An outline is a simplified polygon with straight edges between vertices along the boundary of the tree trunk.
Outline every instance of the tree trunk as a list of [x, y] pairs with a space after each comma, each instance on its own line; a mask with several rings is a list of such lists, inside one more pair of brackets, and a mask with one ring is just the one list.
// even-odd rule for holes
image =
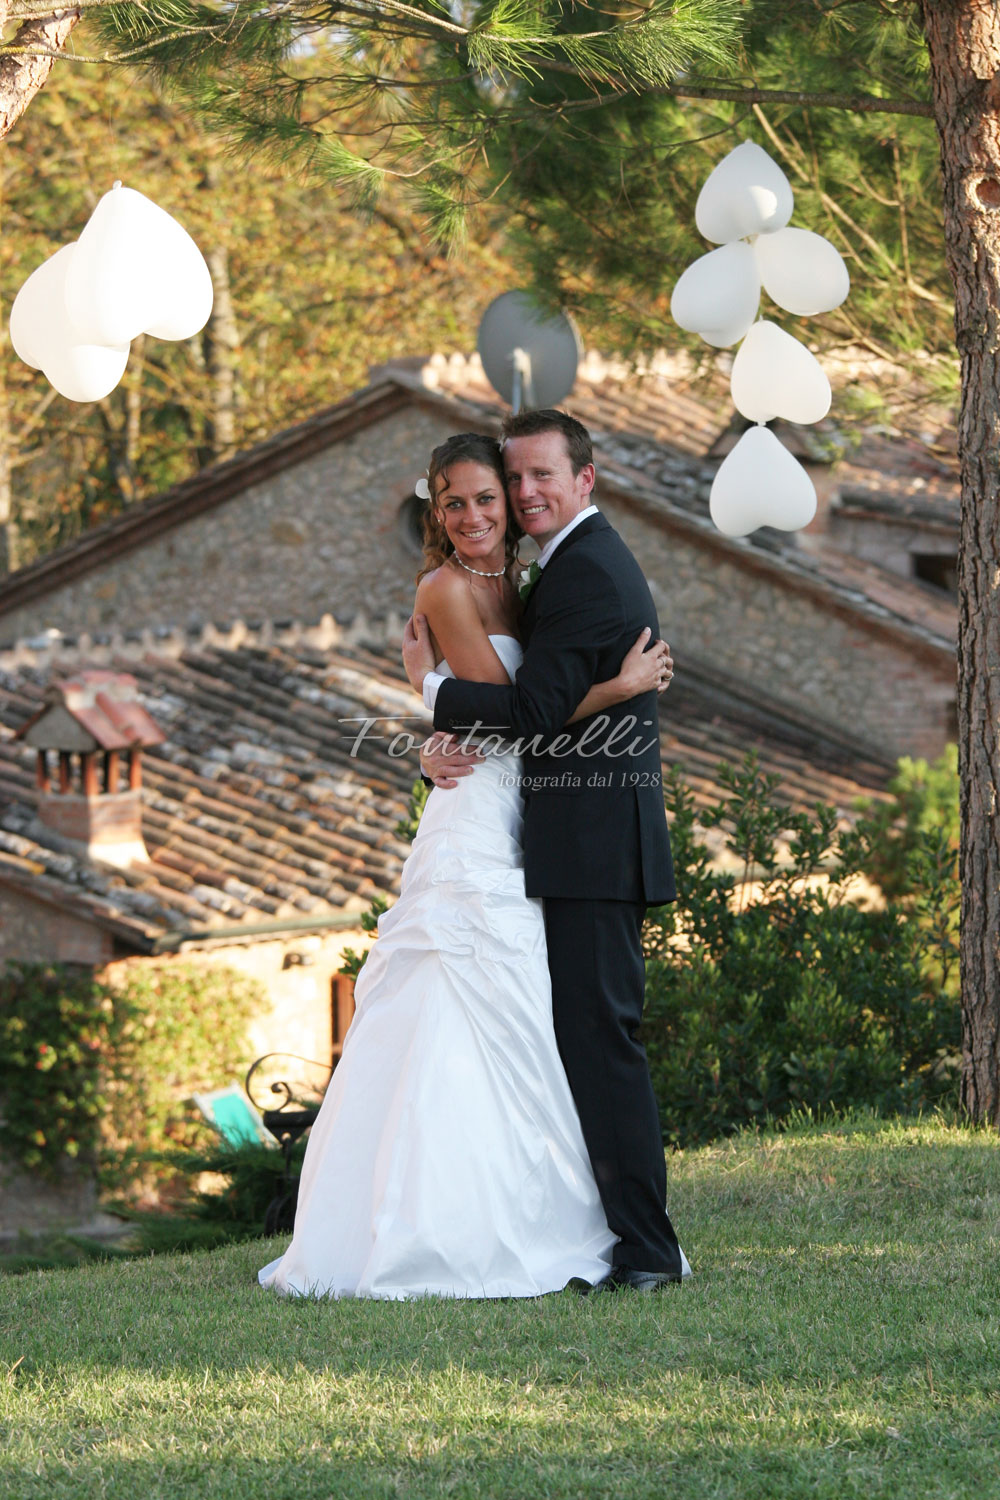
[[[6, 136], [47, 80], [54, 64], [55, 56], [42, 53], [55, 54], [64, 48], [67, 38], [81, 18], [81, 10], [75, 7], [54, 10], [47, 16], [26, 20], [18, 28], [9, 45], [19, 51], [0, 57], [0, 137]], [[0, 7], [5, 13], [10, 7], [5, 5]]]
[[[0, 329], [0, 579], [19, 566], [16, 523], [13, 512], [10, 411], [6, 379], [6, 371], [10, 347], [8, 332], [5, 326]], [[4, 176], [0, 172], [0, 232], [4, 226], [3, 209]], [[4, 0], [0, 0], [0, 24], [4, 18]]]
[[962, 513], [959, 572], [958, 706], [962, 828], [960, 861], [962, 888], [961, 960], [963, 1027], [963, 1103], [975, 1120], [1000, 1125], [1000, 472], [996, 458], [1000, 449], [1000, 17], [995, 0], [921, 0], [941, 153], [947, 257], [956, 293], [956, 341], [960, 356], [962, 393], [959, 435], [962, 489]]
[[[5, 385], [0, 369], [0, 579], [18, 567], [17, 527], [13, 513], [13, 502], [11, 476], [9, 410]], [[0, 344], [0, 364], [5, 356], [5, 338]]]
[[228, 268], [228, 254], [224, 247], [218, 246], [207, 251], [205, 257], [212, 277], [214, 292], [213, 310], [204, 335], [205, 356], [210, 376], [211, 413], [206, 432], [212, 461], [230, 457], [236, 450], [236, 368], [239, 345], [239, 332], [232, 300]]

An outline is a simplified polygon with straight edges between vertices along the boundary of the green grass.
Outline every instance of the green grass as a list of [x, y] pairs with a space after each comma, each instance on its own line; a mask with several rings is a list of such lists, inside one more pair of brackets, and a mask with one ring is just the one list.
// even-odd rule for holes
[[697, 1274], [692, 1283], [649, 1298], [563, 1294], [535, 1302], [379, 1304], [284, 1302], [255, 1288], [254, 1271], [281, 1243], [255, 1242], [217, 1251], [30, 1273], [0, 1281], [0, 1495], [25, 1500], [160, 1500], [165, 1497], [247, 1500], [326, 1500], [330, 1497], [477, 1497], [774, 1500], [991, 1496], [1000, 1485], [1000, 1138], [945, 1123], [860, 1122], [738, 1141], [670, 1158], [670, 1207]]

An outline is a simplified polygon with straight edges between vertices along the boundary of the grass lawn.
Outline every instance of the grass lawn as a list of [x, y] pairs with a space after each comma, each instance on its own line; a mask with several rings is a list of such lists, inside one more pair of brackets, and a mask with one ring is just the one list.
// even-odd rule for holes
[[254, 1286], [254, 1273], [281, 1245], [263, 1241], [213, 1252], [36, 1272], [0, 1280], [0, 1495], [25, 1500], [201, 1500], [325, 1500], [329, 1497], [497, 1497], [503, 1500], [586, 1497], [764, 1500], [991, 1497], [1000, 1493], [1000, 1137], [946, 1124], [861, 1122], [739, 1141], [670, 1158], [670, 1208], [696, 1273], [693, 1282], [649, 1298], [561, 1294], [534, 1302], [378, 1304], [282, 1302]]

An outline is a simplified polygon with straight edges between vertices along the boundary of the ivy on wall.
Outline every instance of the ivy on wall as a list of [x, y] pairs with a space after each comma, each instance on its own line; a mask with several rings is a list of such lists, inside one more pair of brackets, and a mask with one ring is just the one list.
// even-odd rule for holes
[[143, 1155], [177, 1146], [193, 1146], [204, 1140], [204, 1130], [189, 1102], [192, 1092], [218, 1087], [241, 1075], [247, 1065], [247, 1024], [266, 1007], [266, 996], [256, 981], [227, 968], [204, 970], [185, 964], [128, 968], [114, 983], [102, 983], [83, 967], [12, 963], [0, 972], [0, 1149], [16, 1166], [54, 1177], [70, 1158], [99, 1170], [103, 1183], [120, 1187], [137, 1180]]

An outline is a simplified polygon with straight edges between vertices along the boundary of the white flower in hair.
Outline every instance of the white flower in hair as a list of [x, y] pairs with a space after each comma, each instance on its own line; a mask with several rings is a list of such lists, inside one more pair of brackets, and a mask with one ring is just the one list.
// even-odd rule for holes
[[414, 493], [418, 498], [429, 501], [431, 497], [428, 479], [429, 479], [429, 471], [425, 471], [424, 475], [416, 482], [414, 489]]

